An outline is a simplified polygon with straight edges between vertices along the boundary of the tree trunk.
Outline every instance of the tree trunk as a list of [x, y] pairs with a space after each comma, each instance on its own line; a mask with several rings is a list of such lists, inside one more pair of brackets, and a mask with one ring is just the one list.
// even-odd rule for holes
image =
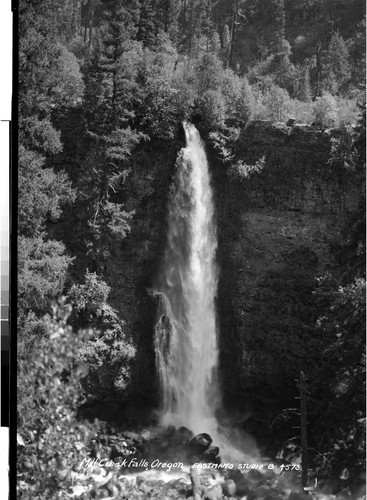
[[234, 41], [234, 40], [236, 33], [236, 28], [237, 20], [239, 9], [239, 0], [235, 0], [235, 2], [233, 6], [233, 12], [231, 28], [231, 35], [229, 43], [229, 47], [227, 63], [227, 68], [231, 68], [233, 63]]
[[191, 60], [192, 50], [193, 41], [194, 33], [193, 27], [194, 7], [193, 2], [192, 0], [190, 12], [189, 29], [189, 52], [188, 56], [189, 60]]
[[88, 47], [90, 51], [92, 40], [92, 36], [94, 20], [95, 10], [95, 4], [94, 0], [92, 0], [91, 5], [91, 11], [89, 23], [90, 28], [89, 33], [89, 38]]
[[234, 9], [232, 18], [231, 31], [230, 39], [228, 56], [227, 61], [227, 68], [230, 68], [232, 65], [233, 53], [236, 24], [237, 15], [238, 7], [238, 0], [236, 0], [235, 4], [234, 5]]
[[317, 42], [316, 55], [316, 84], [314, 100], [319, 96], [320, 88], [321, 72], [322, 68], [321, 61], [321, 42]]

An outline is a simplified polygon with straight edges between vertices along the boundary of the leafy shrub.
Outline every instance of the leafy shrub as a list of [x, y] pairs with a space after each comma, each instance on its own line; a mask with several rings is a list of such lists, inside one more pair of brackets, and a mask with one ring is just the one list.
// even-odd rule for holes
[[292, 117], [299, 123], [308, 124], [306, 125], [311, 125], [313, 121], [313, 103], [309, 102], [304, 102], [300, 100], [296, 99], [291, 99], [289, 105], [289, 112]]
[[167, 80], [164, 76], [155, 74], [147, 80], [146, 85], [147, 94], [145, 100], [147, 107], [141, 124], [148, 126], [148, 133], [155, 137], [162, 138], [171, 138], [175, 135], [179, 122], [187, 118], [193, 103], [193, 95], [187, 87], [176, 88], [173, 81]]
[[355, 135], [351, 127], [345, 129], [336, 137], [331, 137], [331, 146], [330, 157], [328, 163], [334, 167], [345, 169], [349, 170], [351, 172], [355, 171], [357, 166], [358, 160], [358, 154], [357, 149], [355, 143]]
[[41, 341], [35, 358], [32, 353], [26, 352], [19, 358], [18, 369], [18, 495], [24, 500], [39, 498], [55, 499], [60, 497], [60, 492], [71, 495], [73, 472], [86, 455], [86, 444], [92, 435], [92, 428], [89, 424], [79, 423], [75, 420], [75, 412], [83, 397], [80, 384], [80, 377], [85, 374], [85, 367], [76, 361], [80, 343], [88, 336], [87, 332], [74, 333], [66, 323], [69, 310], [62, 305], [54, 308], [54, 318], [48, 317], [43, 318], [44, 328], [48, 334]]
[[314, 105], [313, 111], [315, 124], [322, 127], [323, 126], [330, 127], [336, 124], [337, 116], [337, 103], [334, 97], [329, 93], [325, 92], [322, 96], [316, 98]]
[[144, 98], [141, 108], [141, 118], [142, 124], [150, 135], [161, 138], [172, 138], [177, 131], [178, 125], [182, 120], [187, 119], [193, 106], [194, 94], [193, 85], [188, 83], [188, 75], [185, 71], [185, 66], [171, 42], [164, 34], [159, 34], [157, 38], [157, 44], [154, 50], [145, 49], [140, 72], [140, 78], [143, 84]]
[[56, 85], [54, 84], [52, 89], [53, 97], [58, 106], [62, 106], [66, 107], [75, 106], [82, 102], [84, 91], [84, 84], [78, 61], [75, 55], [63, 46], [60, 46], [60, 54], [55, 64], [55, 66], [59, 72], [59, 78]]
[[222, 87], [222, 83], [224, 75], [224, 69], [221, 61], [213, 54], [206, 53], [200, 58], [199, 58], [195, 65], [194, 73], [195, 73], [196, 80], [195, 84], [198, 96], [200, 97], [208, 91], [218, 91]]
[[347, 125], [356, 124], [358, 121], [358, 117], [359, 111], [357, 101], [357, 99], [348, 99], [340, 97], [336, 97], [337, 105], [337, 122], [340, 128]]
[[67, 269], [73, 259], [65, 254], [65, 247], [63, 243], [53, 240], [44, 240], [42, 236], [32, 238], [20, 237], [18, 240], [18, 288], [19, 306], [21, 310], [45, 311], [49, 306], [52, 299], [62, 292], [66, 277]]
[[[366, 420], [365, 409], [366, 380], [365, 361], [365, 339], [366, 317], [365, 309], [366, 291], [366, 282], [364, 278], [355, 278], [353, 282], [341, 287], [331, 279], [330, 274], [318, 279], [319, 285], [314, 294], [324, 303], [324, 312], [317, 321], [317, 329], [325, 339], [325, 347], [323, 355], [323, 362], [315, 376], [314, 389], [318, 396], [313, 409], [316, 417], [315, 432], [321, 459], [326, 456], [327, 460], [318, 460], [318, 477], [341, 477], [344, 486], [358, 482], [365, 469], [365, 448], [366, 444], [365, 425]], [[328, 429], [321, 435], [319, 431], [323, 429]]]
[[38, 151], [48, 154], [55, 154], [62, 151], [61, 135], [60, 131], [56, 130], [52, 124], [50, 117], [39, 118], [38, 116], [20, 119], [19, 128], [19, 137], [21, 143], [29, 144], [30, 146]]
[[42, 318], [37, 317], [35, 313], [32, 311], [27, 314], [20, 313], [18, 316], [18, 321], [17, 328], [18, 332], [17, 339], [17, 354], [20, 358], [35, 351], [44, 338], [48, 336], [47, 326], [47, 322]]
[[262, 101], [265, 108], [268, 116], [271, 120], [276, 121], [284, 121], [288, 116], [290, 108], [290, 98], [288, 92], [284, 89], [273, 85], [269, 90], [264, 93]]
[[82, 344], [78, 354], [78, 359], [82, 360], [89, 367], [88, 376], [83, 379], [83, 386], [88, 394], [105, 399], [117, 393], [121, 396], [125, 394], [130, 378], [130, 366], [135, 354], [135, 349], [130, 340], [126, 338], [123, 330], [124, 324], [119, 318], [114, 310], [107, 303], [110, 289], [106, 283], [98, 278], [96, 274], [87, 271], [84, 284], [73, 285], [69, 291], [68, 298], [73, 308], [71, 320], [76, 327], [89, 327], [94, 329], [94, 336]]
[[233, 127], [227, 127], [223, 130], [219, 131], [214, 131], [209, 133], [209, 138], [214, 148], [218, 153], [224, 163], [231, 162], [234, 158], [234, 153], [232, 147], [237, 140], [239, 136], [240, 130]]
[[254, 173], [260, 173], [263, 169], [265, 165], [265, 156], [263, 156], [252, 165], [247, 164], [242, 161], [237, 161], [231, 168], [231, 173], [235, 175], [238, 178], [246, 178], [250, 177]]
[[66, 173], [61, 171], [57, 173], [51, 168], [44, 168], [45, 159], [40, 154], [28, 150], [22, 146], [19, 147], [19, 174], [18, 195], [19, 199], [18, 222], [18, 226], [20, 234], [28, 236], [35, 235], [44, 229], [47, 217], [54, 221], [60, 217], [64, 205], [72, 203], [75, 199], [75, 191], [71, 188], [71, 184]]
[[70, 290], [68, 296], [73, 308], [73, 314], [77, 316], [84, 326], [88, 326], [93, 319], [98, 318], [103, 314], [103, 306], [106, 302], [111, 288], [104, 282], [98, 279], [96, 273], [91, 273], [87, 270], [84, 284], [74, 284]]
[[227, 113], [226, 124], [229, 126], [238, 127], [242, 127], [249, 121], [253, 114], [255, 104], [254, 99], [254, 95], [246, 77], [240, 78], [231, 71], [227, 70], [224, 75], [224, 78], [222, 86], [222, 91], [226, 104], [226, 115]]
[[203, 122], [209, 130], [216, 130], [224, 128], [226, 116], [226, 108], [225, 101], [222, 94], [220, 90], [207, 90], [197, 101], [197, 111], [203, 120]]

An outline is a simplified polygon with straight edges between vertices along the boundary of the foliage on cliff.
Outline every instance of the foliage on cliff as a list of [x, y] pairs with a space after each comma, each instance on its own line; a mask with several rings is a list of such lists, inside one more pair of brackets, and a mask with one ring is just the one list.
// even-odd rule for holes
[[[314, 293], [321, 299], [321, 311], [316, 324], [318, 330], [325, 338], [322, 360], [319, 370], [315, 375], [313, 389], [317, 399], [314, 411], [315, 425], [330, 430], [324, 433], [316, 433], [321, 437], [318, 449], [323, 456], [321, 463], [324, 474], [339, 475], [346, 483], [361, 479], [365, 466], [365, 457], [366, 437], [365, 432], [366, 418], [365, 409], [366, 379], [366, 325], [365, 220], [365, 129], [366, 111], [364, 106], [357, 129], [346, 136], [342, 136], [333, 144], [330, 161], [334, 166], [338, 163], [356, 177], [361, 190], [359, 208], [348, 221], [343, 240], [337, 252], [343, 264], [340, 272], [321, 277]], [[329, 428], [332, 421], [333, 427]]]

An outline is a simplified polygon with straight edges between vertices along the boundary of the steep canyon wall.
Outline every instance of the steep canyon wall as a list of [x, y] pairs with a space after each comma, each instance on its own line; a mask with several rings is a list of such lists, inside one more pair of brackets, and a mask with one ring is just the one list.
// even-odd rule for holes
[[[265, 163], [261, 172], [254, 172], [245, 178], [237, 175], [219, 159], [214, 148], [206, 140], [216, 204], [219, 242], [217, 255], [220, 271], [217, 305], [220, 341], [222, 386], [226, 404], [239, 410], [244, 415], [248, 412], [270, 417], [287, 404], [300, 366], [312, 366], [312, 349], [318, 343], [315, 328], [316, 314], [312, 292], [317, 284], [315, 278], [340, 265], [335, 258], [334, 248], [342, 239], [342, 233], [349, 216], [358, 206], [359, 190], [351, 174], [345, 169], [337, 169], [328, 164], [332, 133], [300, 127], [275, 126], [264, 122], [254, 122], [245, 129], [234, 146], [235, 158], [251, 165], [265, 155]], [[178, 152], [184, 144], [183, 135], [171, 141], [153, 140], [140, 145], [133, 157], [131, 172], [122, 189], [116, 193], [116, 201], [124, 203], [126, 211], [134, 211], [130, 234], [112, 249], [102, 277], [111, 287], [110, 302], [126, 323], [126, 331], [133, 337], [137, 351], [129, 397], [149, 406], [158, 403], [153, 342], [157, 303], [150, 291], [162, 259], [167, 234], [167, 201]]]
[[329, 164], [331, 137], [339, 132], [328, 132], [299, 127], [274, 126], [263, 122], [255, 122], [242, 132], [235, 149], [236, 159], [252, 164], [265, 155], [265, 164], [261, 172], [253, 172], [246, 178], [224, 170], [213, 154], [210, 161], [213, 167], [217, 196], [219, 234], [218, 259], [221, 267], [218, 299], [224, 396], [228, 405], [246, 412], [274, 418], [277, 410], [297, 404], [287, 399], [295, 390], [295, 382], [301, 367], [307, 371], [312, 369], [313, 353], [317, 348], [319, 334], [316, 330], [317, 309], [313, 292], [317, 284], [316, 278], [340, 266], [335, 257], [334, 248], [343, 240], [343, 232], [351, 214], [357, 209], [360, 193], [352, 174], [344, 169], [337, 169]]

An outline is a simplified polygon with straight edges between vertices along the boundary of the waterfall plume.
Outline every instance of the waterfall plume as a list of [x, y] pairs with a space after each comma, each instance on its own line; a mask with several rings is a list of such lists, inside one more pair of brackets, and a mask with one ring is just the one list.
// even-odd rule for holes
[[220, 403], [220, 393], [217, 379], [218, 351], [215, 300], [217, 289], [218, 273], [215, 257], [217, 242], [213, 196], [210, 181], [209, 169], [204, 146], [197, 129], [192, 124], [184, 123], [186, 145], [179, 154], [170, 195], [168, 211], [168, 233], [164, 260], [154, 293], [159, 296], [158, 317], [155, 330], [155, 349], [162, 394], [162, 423], [188, 427], [196, 432], [215, 427], [215, 412]]

